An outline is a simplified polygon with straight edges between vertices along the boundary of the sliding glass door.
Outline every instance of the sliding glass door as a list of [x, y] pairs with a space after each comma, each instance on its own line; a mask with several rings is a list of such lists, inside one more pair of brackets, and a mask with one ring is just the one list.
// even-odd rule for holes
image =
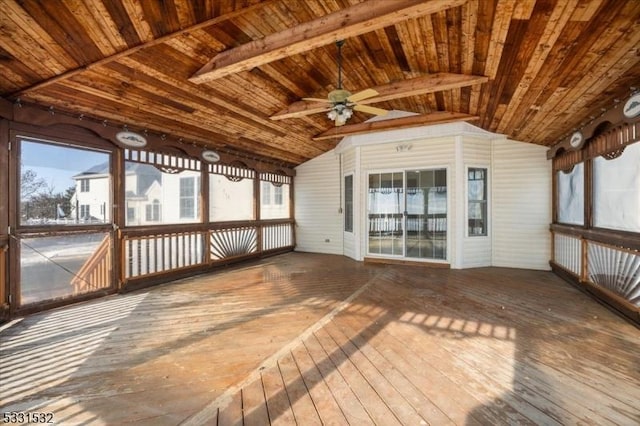
[[446, 260], [447, 216], [447, 196], [446, 173], [445, 169], [432, 170], [406, 171], [406, 234], [405, 243], [406, 249], [405, 256], [412, 258], [435, 259]]
[[432, 169], [400, 172], [373, 173], [369, 175], [368, 202], [368, 254], [423, 259], [446, 260], [447, 222], [447, 192], [446, 169]]

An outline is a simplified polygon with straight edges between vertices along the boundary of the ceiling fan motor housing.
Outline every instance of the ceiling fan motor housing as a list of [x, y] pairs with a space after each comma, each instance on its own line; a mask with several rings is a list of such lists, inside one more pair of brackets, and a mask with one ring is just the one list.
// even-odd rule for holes
[[328, 94], [328, 98], [330, 102], [334, 104], [341, 103], [346, 103], [347, 99], [352, 94], [348, 91], [343, 89], [337, 89], [332, 91]]

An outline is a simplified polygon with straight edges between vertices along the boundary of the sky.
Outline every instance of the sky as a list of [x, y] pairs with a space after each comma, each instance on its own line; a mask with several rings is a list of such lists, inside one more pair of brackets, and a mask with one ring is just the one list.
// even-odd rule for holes
[[38, 176], [44, 179], [48, 184], [54, 188], [54, 192], [63, 192], [71, 186], [76, 186], [72, 177], [88, 169], [97, 164], [105, 162], [109, 159], [109, 155], [103, 152], [72, 148], [68, 146], [47, 144], [34, 141], [23, 140], [21, 143], [21, 158], [23, 170], [31, 169], [36, 172]]

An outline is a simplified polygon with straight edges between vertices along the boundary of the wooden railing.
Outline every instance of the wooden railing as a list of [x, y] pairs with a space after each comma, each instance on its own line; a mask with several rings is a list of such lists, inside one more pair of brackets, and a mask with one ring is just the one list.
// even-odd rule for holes
[[111, 242], [111, 234], [107, 233], [94, 252], [85, 262], [72, 279], [70, 284], [74, 286], [74, 294], [80, 294], [106, 288], [112, 285], [112, 265]]
[[244, 226], [240, 225], [235, 226], [231, 225], [215, 229], [209, 230], [209, 254], [211, 261], [221, 261], [256, 253], [258, 249], [258, 235], [259, 227], [254, 225], [248, 225]]
[[[0, 312], [8, 306], [7, 301], [7, 261], [8, 239], [7, 237], [0, 237]], [[0, 319], [2, 316], [0, 314]]]
[[272, 223], [268, 223], [262, 224], [262, 251], [268, 251], [288, 247], [293, 245], [293, 223], [289, 221], [290, 222]]
[[588, 230], [572, 226], [553, 224], [551, 228], [553, 239], [553, 258], [550, 263], [555, 270], [561, 270], [579, 284], [589, 289], [599, 297], [611, 302], [636, 321], [640, 322], [640, 238], [636, 234], [617, 231], [592, 229]]
[[246, 258], [257, 257], [265, 253], [293, 248], [294, 244], [293, 225], [295, 221], [288, 219], [281, 220], [243, 221], [209, 224], [195, 224], [171, 226], [172, 231], [168, 232], [166, 226], [160, 227], [131, 228], [120, 231], [122, 246], [121, 250], [123, 267], [121, 277], [122, 282], [135, 279], [193, 268], [204, 267]]
[[122, 242], [123, 246], [122, 250], [123, 258], [122, 266], [125, 280], [137, 277], [157, 274], [203, 264], [207, 261], [204, 256], [204, 243], [207, 232], [202, 230], [169, 232], [165, 231], [141, 235], [123, 235]]
[[554, 256], [553, 261], [566, 270], [578, 277], [582, 277], [582, 239], [579, 237], [557, 233], [554, 233]]

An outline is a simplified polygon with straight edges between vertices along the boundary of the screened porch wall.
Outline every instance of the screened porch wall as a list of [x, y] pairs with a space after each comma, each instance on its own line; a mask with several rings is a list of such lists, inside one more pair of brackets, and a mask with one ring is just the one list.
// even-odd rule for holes
[[[293, 250], [295, 243], [294, 219], [292, 215], [293, 170], [264, 160], [240, 158], [223, 152], [219, 163], [211, 164], [200, 162], [201, 147], [166, 140], [161, 135], [147, 134], [148, 147], [129, 149], [118, 145], [114, 135], [122, 129], [89, 120], [80, 120], [60, 114], [54, 116], [24, 105], [39, 120], [44, 113], [49, 122], [71, 124], [67, 126], [42, 126], [0, 119], [0, 226], [0, 320], [122, 291], [126, 291], [213, 270], [231, 263]], [[26, 198], [21, 193], [21, 173], [33, 165], [24, 159], [30, 155], [60, 175], [79, 177], [73, 186], [63, 185], [56, 190], [74, 189], [69, 204], [56, 204], [38, 217], [30, 210], [23, 218], [20, 208]], [[50, 156], [41, 153], [52, 147], [69, 152], [98, 153], [110, 157], [95, 160], [91, 157], [81, 164], [75, 161], [48, 164]], [[235, 197], [237, 186], [244, 182], [248, 191], [241, 192], [250, 206], [239, 210]], [[261, 216], [265, 201], [260, 191], [264, 185], [271, 185], [270, 212]], [[64, 264], [57, 258], [60, 247], [64, 248]], [[41, 150], [32, 155], [25, 148], [36, 146]], [[149, 168], [154, 170], [153, 179], [142, 172]], [[144, 186], [137, 177], [147, 176]]]

